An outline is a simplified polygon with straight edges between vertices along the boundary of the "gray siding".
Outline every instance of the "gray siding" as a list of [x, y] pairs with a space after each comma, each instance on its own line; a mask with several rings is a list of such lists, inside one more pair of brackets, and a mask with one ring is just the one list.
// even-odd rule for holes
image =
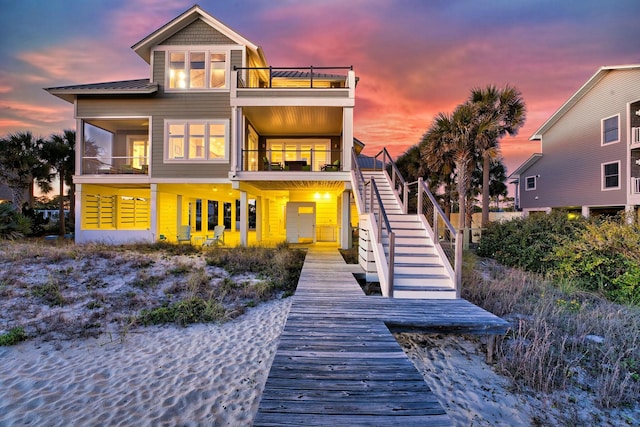
[[209, 25], [200, 19], [198, 19], [180, 31], [160, 43], [160, 45], [197, 45], [220, 44], [238, 44], [233, 41], [213, 28]]
[[[620, 206], [626, 204], [628, 187], [627, 177], [629, 144], [628, 138], [627, 103], [637, 100], [640, 96], [640, 70], [615, 70], [609, 73], [551, 128], [542, 136], [542, 149], [543, 157], [521, 175], [520, 184], [520, 198], [522, 208], [584, 206]], [[620, 161], [620, 190], [601, 191], [601, 164]], [[620, 142], [601, 146], [601, 120], [617, 114], [620, 118], [619, 124]], [[536, 191], [525, 191], [526, 177], [538, 175]]]
[[[83, 118], [145, 116], [152, 116], [151, 145], [152, 178], [226, 178], [230, 169], [230, 163], [218, 164], [203, 164], [191, 163], [187, 164], [165, 163], [163, 154], [164, 144], [164, 119], [230, 119], [231, 115], [229, 92], [217, 93], [185, 93], [161, 93], [153, 97], [141, 98], [82, 98], [78, 99], [77, 116]], [[228, 147], [230, 153], [232, 148]]]

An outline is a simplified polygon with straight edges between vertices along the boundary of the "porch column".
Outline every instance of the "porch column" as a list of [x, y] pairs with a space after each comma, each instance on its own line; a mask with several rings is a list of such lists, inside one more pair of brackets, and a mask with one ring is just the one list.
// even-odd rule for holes
[[344, 190], [341, 195], [341, 224], [340, 241], [341, 249], [350, 249], [352, 243], [351, 240], [351, 234], [350, 211], [350, 190]]
[[82, 193], [83, 191], [82, 184], [75, 184], [75, 209], [74, 238], [75, 242], [79, 243], [83, 242], [81, 234], [82, 226], [82, 218], [81, 211], [83, 207], [82, 204]]
[[581, 211], [582, 216], [585, 218], [589, 218], [590, 216], [590, 208], [587, 206], [582, 206]]
[[150, 213], [150, 230], [152, 234], [152, 242], [156, 242], [158, 239], [158, 203], [157, 184], [150, 184], [150, 199], [149, 203]]
[[635, 223], [637, 218], [636, 217], [636, 210], [634, 205], [626, 205], [625, 208], [625, 222], [629, 225], [631, 225]]
[[352, 169], [351, 160], [351, 152], [353, 145], [353, 108], [347, 107], [343, 107], [343, 125], [342, 148], [342, 160], [341, 162], [343, 171], [349, 171]]
[[262, 196], [257, 196], [255, 200], [256, 224], [255, 222], [256, 241], [261, 243], [262, 239]]
[[246, 191], [240, 191], [240, 217], [239, 221], [240, 225], [240, 246], [248, 246], [248, 200]]

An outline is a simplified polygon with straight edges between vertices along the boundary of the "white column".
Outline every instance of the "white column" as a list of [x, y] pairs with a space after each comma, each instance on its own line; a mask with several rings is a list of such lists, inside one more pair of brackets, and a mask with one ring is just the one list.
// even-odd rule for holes
[[589, 218], [590, 216], [590, 208], [587, 206], [582, 206], [581, 211], [582, 216], [585, 218]]
[[262, 196], [257, 196], [255, 201], [256, 221], [256, 238], [257, 242], [261, 242], [262, 238]]
[[349, 171], [352, 169], [351, 160], [351, 152], [353, 145], [353, 108], [347, 107], [343, 107], [343, 128], [342, 143], [343, 149], [341, 162], [343, 171]]
[[158, 240], [158, 211], [159, 213], [158, 205], [157, 184], [150, 184], [150, 199], [149, 203], [150, 211], [150, 229], [152, 236], [152, 241], [155, 242]]
[[350, 212], [350, 190], [346, 190], [342, 192], [341, 199], [341, 232], [340, 239], [341, 249], [350, 249], [351, 245], [351, 235]]
[[636, 215], [635, 206], [633, 205], [626, 205], [625, 208], [625, 222], [630, 225], [634, 224], [636, 220]]
[[246, 191], [240, 191], [240, 220], [239, 218], [240, 226], [240, 246], [248, 246], [248, 200]]
[[82, 207], [82, 193], [83, 191], [82, 184], [75, 184], [75, 211], [74, 213], [75, 217], [74, 232], [75, 236], [74, 239], [76, 243], [82, 243], [81, 229], [82, 223], [82, 217], [81, 213]]

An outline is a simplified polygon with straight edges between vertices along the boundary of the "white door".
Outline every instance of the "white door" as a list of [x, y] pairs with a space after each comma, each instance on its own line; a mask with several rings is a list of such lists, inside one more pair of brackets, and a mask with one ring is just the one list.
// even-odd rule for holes
[[292, 243], [311, 242], [315, 242], [316, 207], [314, 202], [288, 202], [286, 208], [286, 231], [287, 241]]

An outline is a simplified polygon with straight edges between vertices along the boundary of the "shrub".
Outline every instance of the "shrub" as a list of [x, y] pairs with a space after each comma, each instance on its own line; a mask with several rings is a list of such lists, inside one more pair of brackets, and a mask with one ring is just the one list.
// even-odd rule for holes
[[479, 256], [490, 257], [505, 265], [522, 268], [526, 270], [540, 273], [555, 268], [549, 257], [563, 238], [570, 239], [585, 226], [586, 220], [582, 219], [570, 220], [565, 212], [558, 211], [547, 215], [533, 215], [526, 218], [520, 218], [509, 221], [490, 223], [483, 233], [477, 252]]
[[608, 219], [598, 223], [587, 223], [584, 228], [572, 238], [563, 238], [561, 244], [554, 251], [551, 258], [556, 266], [555, 276], [574, 280], [582, 289], [599, 292], [614, 301], [625, 303], [640, 304], [640, 226], [623, 224], [616, 220]]
[[223, 320], [226, 316], [226, 312], [225, 307], [213, 300], [207, 300], [197, 297], [193, 297], [182, 301], [177, 302], [168, 306], [164, 306], [149, 310], [142, 310], [139, 319], [144, 325], [154, 325], [168, 323], [176, 323], [183, 326], [195, 323], [218, 321]]
[[0, 203], [0, 238], [11, 240], [19, 239], [31, 233], [31, 220], [27, 217], [18, 212], [16, 208], [10, 203]]
[[27, 339], [26, 333], [25, 333], [23, 328], [19, 327], [10, 329], [7, 333], [0, 334], [0, 346], [7, 346], [14, 345]]

